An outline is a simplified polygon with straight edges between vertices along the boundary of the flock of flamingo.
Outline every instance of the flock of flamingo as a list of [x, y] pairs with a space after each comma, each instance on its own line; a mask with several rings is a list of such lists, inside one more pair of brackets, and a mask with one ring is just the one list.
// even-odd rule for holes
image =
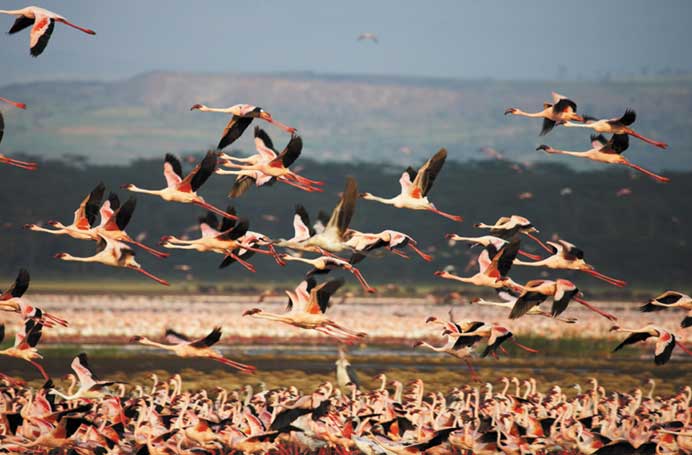
[[[22, 300], [30, 282], [29, 272], [21, 268], [13, 285], [0, 296], [0, 310], [17, 313], [21, 322], [13, 345], [0, 354], [25, 360], [38, 368], [46, 383], [37, 391], [15, 378], [3, 375], [0, 390], [0, 452], [129, 454], [278, 453], [320, 452], [382, 454], [451, 453], [477, 454], [578, 453], [692, 453], [690, 387], [667, 398], [604, 391], [594, 379], [591, 389], [570, 399], [555, 385], [547, 394], [538, 393], [535, 381], [509, 394], [509, 378], [500, 393], [465, 385], [444, 394], [425, 392], [423, 381], [414, 381], [405, 394], [403, 384], [382, 377], [379, 389], [364, 390], [344, 356], [337, 363], [337, 389], [329, 382], [306, 394], [291, 386], [261, 391], [220, 389], [214, 400], [205, 391], [184, 393], [179, 376], [146, 389], [97, 378], [82, 352], [71, 363], [76, 379], [69, 391], [58, 391], [40, 361], [38, 346], [44, 329], [69, 325], [68, 321]], [[224, 109], [195, 104], [191, 110], [231, 115], [217, 147], [185, 174], [177, 157], [167, 154], [163, 164], [164, 188], [153, 190], [126, 183], [123, 190], [157, 196], [167, 202], [192, 204], [206, 211], [199, 219], [200, 237], [195, 239], [165, 235], [159, 246], [220, 254], [222, 268], [236, 263], [254, 273], [250, 258], [255, 254], [270, 255], [280, 267], [292, 262], [310, 269], [294, 290], [287, 290], [288, 306], [284, 313], [272, 313], [260, 308], [248, 308], [241, 315], [312, 330], [345, 344], [360, 342], [367, 334], [336, 322], [326, 314], [344, 279], [318, 281], [318, 277], [338, 268], [352, 274], [366, 293], [376, 292], [356, 266], [380, 247], [407, 259], [409, 250], [425, 261], [432, 260], [410, 235], [389, 229], [377, 233], [361, 232], [350, 227], [358, 199], [370, 200], [402, 209], [425, 211], [460, 223], [463, 217], [438, 209], [428, 196], [448, 156], [443, 147], [417, 170], [409, 167], [400, 176], [401, 193], [388, 199], [359, 191], [356, 180], [350, 176], [330, 216], [321, 213], [313, 223], [303, 206], [296, 206], [291, 239], [274, 239], [250, 229], [250, 222], [231, 207], [220, 209], [197, 193], [213, 174], [235, 176], [229, 197], [239, 197], [251, 188], [281, 182], [305, 192], [323, 192], [324, 183], [291, 171], [304, 146], [301, 137], [262, 108], [243, 103]], [[449, 240], [481, 245], [477, 274], [465, 278], [443, 270], [434, 273], [440, 278], [496, 289], [500, 302], [474, 301], [506, 308], [509, 321], [526, 316], [549, 318], [556, 324], [578, 322], [563, 315], [573, 301], [613, 322], [618, 318], [587, 302], [576, 284], [561, 278], [517, 283], [508, 276], [512, 266], [581, 271], [616, 287], [626, 286], [624, 281], [605, 275], [586, 262], [584, 251], [565, 240], [542, 243], [536, 227], [525, 217], [514, 215], [475, 225], [489, 234], [471, 238], [449, 233]], [[133, 270], [165, 286], [169, 282], [148, 272], [136, 259], [135, 247], [163, 260], [169, 254], [135, 240], [125, 230], [137, 207], [134, 196], [123, 202], [100, 183], [82, 199], [70, 224], [53, 221], [46, 227], [30, 224], [27, 229], [96, 243], [96, 254], [80, 258], [64, 252], [54, 256], [63, 261], [90, 262]], [[541, 144], [539, 150], [628, 166], [664, 183], [669, 180], [631, 163], [622, 156], [631, 136], [664, 149], [667, 145], [642, 136], [630, 127], [637, 117], [632, 109], [616, 119], [600, 120], [577, 114], [576, 102], [554, 93], [552, 102], [534, 114], [512, 107], [504, 113], [543, 119], [542, 136], [558, 126], [593, 128], [592, 150], [570, 153]], [[532, 354], [538, 351], [517, 341], [508, 327], [482, 321], [459, 321], [430, 317], [424, 322], [447, 341], [442, 347], [419, 341], [414, 345], [457, 357], [468, 363], [471, 379], [479, 379], [470, 362], [473, 355], [499, 357], [507, 341]], [[230, 359], [213, 347], [222, 338], [222, 327], [208, 327], [209, 334], [195, 339], [169, 329], [161, 342], [137, 334], [131, 342], [162, 349], [183, 358], [204, 357], [251, 375], [256, 368]], [[30, 54], [36, 58], [45, 50], [56, 21], [93, 35], [93, 31], [76, 25], [61, 16], [39, 7], [2, 12], [16, 17], [10, 35], [30, 27]], [[655, 341], [654, 360], [658, 366], [668, 362], [675, 347], [692, 354], [669, 330], [650, 324], [640, 328], [624, 328], [613, 324], [611, 330], [629, 334], [614, 350], [651, 339]], [[244, 159], [221, 151], [242, 136], [254, 119], [263, 120], [291, 135], [280, 153], [265, 130], [256, 125], [254, 132], [256, 153]], [[640, 308], [646, 312], [678, 308], [688, 311], [681, 328], [692, 326], [692, 297], [668, 290]], [[521, 249], [524, 236], [535, 242], [548, 253], [544, 258]], [[0, 155], [2, 163], [33, 171], [37, 165]], [[26, 105], [0, 98], [22, 110]], [[0, 340], [5, 336], [5, 325], [0, 325]], [[0, 116], [0, 140], [5, 128]], [[551, 300], [548, 311], [540, 306]]]

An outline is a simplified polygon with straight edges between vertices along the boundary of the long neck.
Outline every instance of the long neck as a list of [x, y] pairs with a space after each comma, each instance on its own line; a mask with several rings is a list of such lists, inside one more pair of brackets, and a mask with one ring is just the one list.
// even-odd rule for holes
[[384, 204], [393, 205], [396, 198], [397, 197], [386, 199], [388, 198], [384, 198], [373, 195], [369, 195], [365, 197], [363, 199], [376, 201]]
[[51, 229], [45, 228], [38, 226], [32, 226], [30, 230], [38, 232], [43, 232], [55, 235], [61, 235], [66, 233], [64, 226], [58, 229]]
[[167, 350], [174, 350], [174, 346], [159, 343], [151, 340], [147, 338], [143, 338], [139, 340], [139, 344], [147, 345]]
[[495, 302], [483, 300], [482, 299], [474, 303], [476, 303], [482, 305], [498, 306], [503, 307], [512, 307], [512, 306], [511, 302]]
[[213, 108], [202, 105], [199, 109], [200, 111], [205, 112], [228, 113], [226, 114], [228, 114], [232, 113], [230, 109], [231, 108]]
[[562, 126], [570, 128], [575, 128], [573, 127], [580, 128], [592, 128], [592, 124], [580, 123], [568, 122], [570, 121], [566, 122], [565, 122]]
[[299, 257], [295, 256], [287, 255], [283, 257], [284, 260], [289, 261], [296, 261], [306, 263], [314, 266], [313, 261], [309, 259]]
[[60, 259], [65, 261], [80, 262], [98, 262], [95, 258], [95, 256], [87, 257], [76, 257], [69, 254], [64, 254]]
[[434, 351], [438, 352], [442, 352], [444, 349], [444, 347], [440, 347], [440, 348], [434, 346], [426, 342], [422, 342], [421, 346], [423, 346]]
[[523, 111], [519, 109], [516, 109], [513, 114], [515, 115], [527, 117], [536, 118], [540, 118], [544, 117], [544, 115], [543, 111], [535, 113], [530, 113]]
[[252, 317], [261, 319], [265, 319], [275, 321], [287, 323], [291, 322], [290, 318], [285, 317], [285, 316], [272, 313], [264, 312], [263, 312], [252, 315]]
[[466, 283], [468, 283], [472, 281], [470, 278], [466, 277], [462, 277], [452, 274], [450, 274], [444, 277], [447, 279], [448, 279]]
[[554, 149], [550, 152], [554, 154], [571, 155], [569, 156], [583, 157], [588, 156], [586, 152], [580, 152], [568, 151], [562, 150]]
[[127, 189], [132, 192], [145, 193], [143, 194], [159, 195], [164, 191], [162, 190], [149, 190], [140, 188], [134, 185], [130, 185]]
[[23, 15], [23, 10], [0, 10], [0, 14], [15, 15]]

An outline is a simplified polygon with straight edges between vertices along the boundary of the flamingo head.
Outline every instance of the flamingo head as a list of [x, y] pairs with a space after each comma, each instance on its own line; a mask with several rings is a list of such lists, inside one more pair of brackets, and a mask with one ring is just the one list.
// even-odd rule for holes
[[550, 153], [550, 152], [552, 149], [553, 148], [549, 146], [544, 144], [540, 144], [536, 149], [538, 151], [542, 150], [547, 152]]
[[195, 110], [199, 110], [206, 106], [202, 105], [204, 104], [194, 104], [190, 109], [191, 111]]
[[135, 343], [139, 342], [144, 339], [143, 338], [142, 336], [133, 336], [129, 339], [129, 343]]
[[133, 184], [122, 184], [120, 187], [122, 189], [129, 190], [135, 187], [134, 186]]
[[422, 345], [423, 343], [424, 342], [419, 340], [414, 343], [413, 347], [416, 348]]
[[620, 326], [616, 325], [614, 325], [609, 328], [609, 332], [618, 331], [620, 328]]
[[373, 198], [373, 194], [372, 194], [368, 192], [364, 192], [359, 194], [359, 198], [366, 199], [366, 200], [371, 199]]
[[504, 115], [514, 114], [519, 110], [516, 108], [507, 108], [504, 113]]
[[254, 309], [246, 310], [243, 314], [243, 316], [250, 316], [256, 314], [261, 313], [263, 310], [259, 308], [252, 308]]
[[431, 316], [427, 318], [425, 322], [426, 322], [426, 324], [437, 321], [439, 319], [433, 316]]
[[68, 253], [62, 252], [54, 255], [53, 257], [57, 259], [62, 259], [68, 256]]

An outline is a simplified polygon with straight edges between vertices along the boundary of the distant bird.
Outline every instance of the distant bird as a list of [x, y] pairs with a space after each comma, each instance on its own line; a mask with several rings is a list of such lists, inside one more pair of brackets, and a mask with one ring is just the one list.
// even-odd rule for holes
[[378, 233], [365, 233], [350, 229], [346, 235], [350, 238], [346, 243], [356, 251], [363, 252], [369, 252], [382, 247], [386, 248], [393, 253], [408, 259], [408, 257], [402, 250], [407, 246], [427, 262], [431, 261], [432, 257], [421, 250], [417, 247], [417, 242], [410, 236], [401, 232], [390, 230], [384, 230]]
[[46, 327], [51, 327], [56, 324], [67, 327], [69, 322], [52, 314], [46, 312], [25, 302], [22, 298], [27, 291], [30, 285], [30, 275], [27, 269], [21, 267], [15, 280], [10, 287], [0, 294], [0, 311], [5, 311], [17, 313], [25, 320], [32, 319]]
[[111, 239], [99, 234], [99, 240], [97, 244], [97, 251], [95, 255], [88, 257], [76, 257], [64, 252], [56, 254], [54, 257], [63, 261], [82, 262], [99, 263], [113, 267], [126, 268], [136, 271], [155, 281], [160, 284], [168, 286], [168, 281], [158, 277], [145, 270], [135, 259], [135, 252], [129, 246], [122, 242]]
[[443, 212], [436, 208], [434, 204], [428, 200], [427, 196], [432, 187], [435, 180], [442, 168], [447, 157], [447, 153], [446, 149], [442, 148], [422, 166], [417, 172], [411, 167], [406, 169], [399, 180], [401, 187], [401, 191], [399, 195], [389, 199], [378, 197], [370, 193], [363, 193], [359, 196], [367, 200], [372, 200], [399, 208], [405, 208], [413, 210], [424, 210], [429, 211], [458, 222], [463, 220], [461, 216], [451, 214]]
[[[45, 371], [42, 366], [34, 360], [43, 358], [39, 353], [36, 347], [41, 337], [43, 324], [33, 319], [27, 319], [24, 324], [23, 329], [15, 334], [15, 340], [14, 345], [3, 350], [0, 350], [0, 355], [22, 359], [30, 363], [37, 368], [46, 381], [51, 378]], [[5, 325], [0, 323], [0, 344], [4, 340], [5, 330]]]
[[350, 344], [363, 338], [367, 334], [360, 332], [356, 332], [340, 325], [328, 318], [325, 314], [330, 305], [331, 296], [343, 285], [343, 280], [332, 280], [318, 285], [312, 277], [301, 282], [294, 291], [285, 291], [289, 298], [288, 311], [282, 314], [269, 313], [259, 308], [254, 308], [244, 312], [242, 316], [249, 316], [256, 318], [280, 322], [300, 328], [314, 330], [345, 343]]
[[481, 337], [452, 337], [447, 331], [459, 333], [470, 332], [483, 325], [483, 322], [477, 321], [466, 321], [459, 323], [455, 322], [451, 317], [449, 321], [441, 321], [434, 317], [428, 317], [425, 324], [433, 323], [442, 325], [444, 329], [443, 335], [447, 338], [444, 345], [438, 347], [421, 340], [416, 341], [413, 346], [414, 348], [423, 347], [436, 352], [445, 353], [464, 361], [469, 369], [472, 379], [477, 381], [480, 380], [470, 360], [474, 352], [473, 346]]
[[643, 141], [662, 149], [668, 148], [668, 144], [650, 139], [641, 135], [629, 127], [636, 121], [636, 112], [628, 108], [621, 117], [617, 118], [599, 120], [591, 117], [585, 116], [582, 121], [585, 123], [578, 124], [570, 122], [564, 123], [564, 127], [592, 128], [596, 133], [620, 135], [624, 134], [633, 136]]
[[629, 196], [633, 193], [631, 189], [626, 187], [625, 187], [617, 190], [615, 194], [618, 197], [622, 197]]
[[512, 238], [518, 233], [524, 234], [533, 240], [548, 252], [552, 254], [553, 250], [548, 247], [537, 237], [532, 233], [539, 233], [538, 229], [526, 218], [518, 215], [512, 215], [509, 217], [502, 217], [497, 220], [494, 225], [488, 225], [484, 223], [479, 223], [475, 224], [475, 227], [483, 229], [489, 229], [492, 235], [509, 241]]
[[357, 41], [367, 41], [367, 40], [371, 41], [376, 44], [379, 43], [378, 37], [375, 33], [369, 32], [363, 32], [365, 33], [360, 33], [357, 38]]
[[254, 118], [259, 118], [275, 125], [290, 134], [294, 134], [297, 130], [282, 123], [274, 119], [271, 114], [259, 107], [248, 104], [239, 104], [226, 108], [211, 108], [201, 104], [195, 104], [189, 110], [199, 110], [203, 112], [213, 112], [231, 114], [232, 116], [225, 128], [217, 148], [219, 150], [223, 149], [237, 140], [252, 122]]
[[559, 279], [555, 281], [543, 280], [532, 280], [528, 282], [523, 286], [523, 290], [514, 304], [509, 316], [510, 319], [516, 319], [526, 314], [532, 308], [539, 305], [552, 296], [553, 301], [551, 312], [552, 316], [558, 316], [566, 310], [570, 301], [574, 300], [591, 310], [612, 321], [618, 319], [613, 315], [599, 309], [582, 299], [583, 294], [571, 281], [563, 279]]
[[314, 267], [306, 275], [308, 278], [316, 274], [324, 274], [336, 269], [342, 269], [353, 274], [359, 282], [366, 293], [376, 293], [375, 288], [371, 287], [365, 279], [359, 269], [353, 265], [353, 260], [349, 261], [332, 255], [324, 255], [311, 259], [285, 254], [280, 257], [286, 261], [293, 261], [306, 263]]
[[336, 368], [336, 379], [337, 383], [342, 389], [346, 388], [348, 384], [352, 384], [356, 387], [360, 387], [360, 383], [356, 372], [346, 357], [345, 350], [341, 347], [339, 347], [339, 359], [335, 362]]
[[560, 150], [544, 144], [540, 145], [536, 150], [542, 150], [549, 154], [557, 154], [568, 155], [604, 163], [624, 165], [643, 173], [651, 177], [660, 182], [665, 183], [671, 181], [667, 177], [661, 176], [630, 162], [621, 154], [629, 147], [629, 140], [627, 134], [616, 134], [609, 141], [602, 135], [591, 135], [592, 148], [583, 152], [577, 152]]
[[[38, 165], [36, 163], [17, 160], [6, 156], [0, 153], [0, 163], [2, 163], [28, 170], [36, 170]], [[20, 109], [26, 109], [26, 105], [22, 103], [15, 102], [5, 98], [0, 97], [0, 102], [4, 102], [12, 105]], [[0, 111], [0, 141], [1, 143], [4, 133], [4, 119]]]
[[238, 170], [217, 169], [216, 173], [222, 175], [237, 175], [236, 183], [230, 193], [231, 198], [241, 194], [242, 187], [247, 187], [249, 182], [241, 180], [244, 176], [251, 181], [254, 180], [256, 185], [269, 183], [272, 179], [282, 182], [308, 192], [322, 192], [321, 186], [324, 182], [313, 180], [299, 175], [288, 168], [297, 160], [302, 150], [302, 140], [300, 136], [293, 135], [286, 147], [280, 154], [276, 154], [271, 160], [260, 160], [256, 163], [248, 164], [235, 163], [230, 161], [225, 161], [225, 166]]
[[[503, 307], [511, 310], [521, 293], [511, 289], [512, 288], [498, 288], [496, 291], [498, 295], [503, 301], [499, 302], [495, 301], [488, 301], [481, 298], [475, 298], [469, 301], [472, 304], [477, 304], [481, 305]], [[558, 321], [570, 324], [577, 323], [577, 318], [563, 318], [559, 316], [554, 316], [549, 312], [541, 310], [537, 307], [531, 307], [525, 315], [535, 315], [549, 318], [553, 318]]]
[[33, 57], [37, 57], [43, 52], [47, 45], [54, 28], [55, 22], [59, 22], [91, 35], [97, 34], [92, 30], [78, 26], [70, 22], [62, 16], [48, 10], [34, 6], [30, 6], [17, 10], [0, 10], [0, 14], [6, 14], [18, 17], [8, 33], [13, 34], [25, 29], [31, 26], [30, 41], [30, 52]]
[[187, 358], [207, 358], [232, 367], [237, 369], [244, 373], [252, 374], [257, 369], [253, 366], [244, 364], [228, 359], [212, 347], [214, 344], [218, 343], [221, 338], [222, 332], [220, 327], [215, 327], [207, 336], [196, 339], [191, 339], [171, 329], [166, 330], [166, 340], [171, 344], [162, 344], [141, 336], [136, 336], [131, 339], [131, 342], [136, 342], [145, 345], [151, 346], [170, 351], [180, 357]]
[[57, 229], [49, 229], [41, 227], [35, 224], [26, 224], [24, 228], [34, 231], [47, 233], [55, 235], [66, 235], [79, 240], [98, 240], [98, 235], [93, 229], [96, 225], [96, 219], [99, 214], [99, 207], [104, 196], [105, 186], [103, 183], [99, 183], [81, 202], [74, 214], [73, 222], [69, 225], [65, 225], [57, 221], [50, 221], [47, 223]]
[[[455, 242], [459, 241], [468, 242], [474, 245], [480, 245], [487, 247], [492, 244], [505, 243], [509, 243], [508, 239], [493, 236], [489, 235], [477, 237], [465, 237], [457, 235], [458, 234], [449, 233], [445, 235], [445, 239]], [[531, 254], [520, 249], [517, 254], [524, 256], [533, 260], [539, 260], [542, 258], [537, 255]]]
[[215, 152], [209, 151], [203, 160], [198, 164], [183, 178], [181, 163], [176, 157], [170, 154], [166, 154], [163, 171], [167, 184], [166, 188], [159, 190], [153, 190], [141, 189], [132, 184], [128, 184], [122, 185], [122, 188], [129, 191], [149, 194], [161, 197], [165, 201], [184, 203], [192, 203], [226, 218], [237, 219], [237, 217], [221, 210], [206, 202], [196, 192], [208, 179], [215, 172], [217, 161], [217, 156]]
[[681, 325], [682, 328], [687, 328], [692, 326], [692, 297], [677, 291], [668, 290], [654, 298], [650, 299], [648, 303], [640, 307], [640, 311], [645, 312], [654, 312], [663, 310], [669, 308], [680, 308], [688, 311], [686, 317], [682, 320]]
[[57, 395], [64, 399], [69, 401], [79, 399], [93, 399], [102, 397], [107, 392], [107, 388], [121, 382], [113, 381], [100, 381], [89, 366], [86, 353], [81, 353], [74, 358], [71, 364], [71, 368], [75, 373], [79, 381], [79, 388], [73, 395], [66, 395], [55, 389], [50, 389], [49, 393]]
[[538, 267], [546, 267], [550, 269], [571, 270], [576, 270], [584, 272], [596, 278], [618, 287], [624, 287], [627, 282], [610, 277], [599, 272], [592, 266], [586, 263], [584, 259], [584, 252], [572, 244], [564, 240], [558, 240], [555, 242], [546, 242], [549, 247], [553, 249], [553, 255], [535, 262], [525, 262], [518, 259], [514, 261], [514, 265]]
[[655, 352], [654, 359], [656, 365], [662, 365], [668, 362], [671, 356], [676, 344], [686, 353], [692, 355], [692, 352], [686, 348], [683, 344], [676, 340], [676, 337], [671, 333], [652, 325], [648, 325], [638, 329], [627, 329], [616, 326], [611, 327], [610, 331], [630, 333], [625, 340], [620, 343], [612, 352], [617, 352], [625, 346], [646, 340], [652, 337], [656, 338]]
[[509, 108], [505, 111], [505, 115], [509, 114], [534, 118], [543, 118], [543, 125], [540, 134], [542, 136], [550, 132], [555, 126], [571, 120], [580, 122], [585, 121], [583, 117], [577, 114], [577, 104], [569, 98], [552, 91], [553, 104], [545, 103], [542, 111], [534, 113], [528, 113], [516, 108]]
[[472, 345], [482, 338], [487, 338], [487, 343], [486, 347], [479, 357], [484, 358], [491, 354], [494, 358], [498, 358], [497, 349], [505, 350], [501, 346], [504, 342], [509, 341], [521, 349], [531, 353], [539, 353], [535, 349], [528, 347], [516, 341], [511, 331], [497, 324], [489, 324], [476, 322], [473, 328], [466, 330], [460, 331], [454, 328], [448, 327], [443, 331], [443, 335], [446, 335], [452, 338], [469, 338], [473, 340]]

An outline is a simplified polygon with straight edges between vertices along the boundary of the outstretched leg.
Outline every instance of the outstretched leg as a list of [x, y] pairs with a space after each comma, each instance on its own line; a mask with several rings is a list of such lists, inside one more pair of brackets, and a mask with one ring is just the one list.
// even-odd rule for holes
[[368, 293], [375, 293], [376, 289], [371, 287], [367, 282], [361, 273], [357, 268], [352, 266], [350, 269], [350, 271], [357, 279], [361, 285], [364, 290]]
[[651, 139], [644, 136], [632, 130], [628, 132], [630, 133], [629, 134], [645, 142], [655, 146], [662, 149], [666, 149], [668, 146], [668, 144]]
[[462, 222], [463, 220], [462, 216], [454, 215], [441, 211], [433, 206], [431, 206], [428, 210], [432, 211], [432, 212], [454, 221], [458, 222]]
[[623, 287], [627, 284], [625, 281], [616, 279], [603, 274], [595, 270], [590, 270], [585, 272], [596, 278], [618, 287]]
[[155, 281], [160, 284], [167, 286], [170, 286], [169, 282], [165, 280], [154, 275], [140, 267], [133, 266], [129, 266], [127, 267], [138, 272]]
[[579, 297], [574, 297], [574, 300], [583, 305], [592, 311], [593, 311], [612, 321], [616, 321], [617, 317], [611, 314], [601, 310], [590, 304], [582, 299], [578, 298]]
[[236, 220], [239, 218], [235, 215], [229, 214], [217, 208], [212, 205], [202, 201], [194, 201], [193, 203], [205, 209], [215, 213], [225, 218]]
[[545, 250], [551, 254], [551, 255], [554, 254], [553, 250], [551, 249], [547, 246], [537, 237], [532, 234], [527, 232], [526, 235], [537, 243]]
[[223, 357], [218, 358], [211, 358], [214, 360], [225, 365], [227, 365], [237, 369], [244, 373], [248, 374], [252, 374], [256, 371], [256, 367], [233, 361]]
[[429, 255], [425, 253], [421, 250], [411, 241], [409, 241], [408, 244], [409, 248], [410, 248], [415, 252], [424, 260], [429, 263], [432, 259], [432, 256]]
[[528, 347], [518, 342], [513, 338], [515, 337], [511, 337], [510, 339], [510, 343], [511, 342], [518, 347], [528, 352], [533, 353], [538, 353], [539, 351]]
[[647, 175], [651, 177], [660, 182], [665, 183], [670, 182], [670, 179], [666, 177], [658, 175], [639, 166], [630, 162], [625, 162], [623, 164], [629, 167]]

